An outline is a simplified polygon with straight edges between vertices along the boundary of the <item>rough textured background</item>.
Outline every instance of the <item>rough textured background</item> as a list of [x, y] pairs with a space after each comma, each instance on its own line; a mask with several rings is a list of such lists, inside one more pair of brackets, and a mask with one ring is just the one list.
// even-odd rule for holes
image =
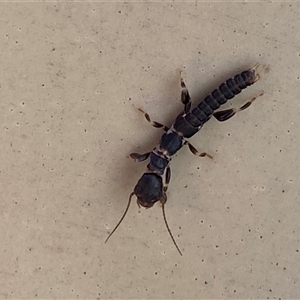
[[[300, 60], [299, 3], [122, 3], [2, 3], [0, 22], [0, 86], [1, 148], [0, 181], [1, 187], [0, 216], [0, 298], [279, 298], [299, 298], [300, 224], [299, 192]], [[199, 150], [211, 153], [217, 162], [195, 157], [183, 148], [172, 163], [172, 178], [166, 207], [169, 224], [183, 254], [179, 256], [166, 231], [159, 205], [149, 210], [141, 210], [133, 203], [122, 225], [106, 245], [104, 240], [122, 215], [129, 195], [146, 165], [135, 163], [126, 157], [131, 152], [146, 152], [157, 144], [162, 132], [151, 127], [134, 108], [133, 104], [146, 110], [154, 120], [170, 125], [181, 109], [178, 68], [182, 68], [192, 98], [196, 104], [227, 78], [257, 63], [261, 63], [261, 80], [233, 100], [227, 107], [240, 105], [261, 91], [266, 91], [250, 108], [223, 124], [212, 119], [191, 141]]]

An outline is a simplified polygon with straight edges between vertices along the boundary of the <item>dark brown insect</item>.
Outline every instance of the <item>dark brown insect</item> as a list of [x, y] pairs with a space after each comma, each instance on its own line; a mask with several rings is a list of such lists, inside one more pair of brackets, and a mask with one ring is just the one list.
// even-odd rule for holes
[[137, 204], [146, 208], [151, 208], [158, 200], [161, 204], [164, 220], [170, 236], [180, 255], [182, 254], [172, 234], [167, 222], [165, 212], [165, 204], [167, 200], [166, 193], [171, 176], [170, 162], [174, 154], [186, 144], [192, 153], [197, 156], [202, 157], [206, 156], [212, 159], [212, 156], [204, 152], [200, 154], [194, 146], [189, 143], [187, 139], [191, 137], [198, 132], [207, 121], [213, 116], [219, 121], [225, 121], [231, 118], [238, 112], [247, 109], [257, 97], [262, 95], [263, 93], [251, 99], [238, 109], [233, 108], [215, 112], [220, 106], [238, 94], [244, 89], [256, 82], [259, 78], [259, 74], [255, 74], [258, 64], [251, 68], [229, 79], [223, 83], [209, 95], [195, 108], [191, 109], [191, 97], [181, 76], [181, 100], [184, 105], [183, 112], [180, 113], [173, 124], [170, 128], [160, 123], [151, 120], [149, 115], [141, 109], [138, 110], [143, 113], [148, 122], [157, 128], [162, 128], [165, 132], [162, 137], [159, 144], [150, 152], [143, 154], [133, 153], [129, 156], [140, 163], [150, 157], [150, 161], [145, 172], [139, 180], [129, 198], [127, 206], [123, 215], [118, 223], [108, 237], [105, 242], [109, 239], [122, 222], [129, 208], [133, 196], [136, 195], [137, 199]]

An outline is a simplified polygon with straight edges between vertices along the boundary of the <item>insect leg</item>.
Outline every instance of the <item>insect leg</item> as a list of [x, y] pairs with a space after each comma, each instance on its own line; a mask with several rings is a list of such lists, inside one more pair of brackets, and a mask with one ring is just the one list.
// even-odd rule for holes
[[147, 113], [143, 110], [141, 108], [137, 108], [136, 106], [136, 109], [142, 113], [145, 117], [148, 122], [154, 127], [157, 128], [161, 128], [165, 131], [168, 131], [169, 128], [166, 126], [158, 122], [154, 121], [152, 121], [148, 113]]
[[261, 92], [259, 95], [252, 98], [239, 108], [236, 109], [236, 108], [229, 109], [215, 112], [213, 115], [218, 121], [222, 122], [227, 120], [234, 116], [237, 113], [244, 110], [250, 106], [256, 99], [264, 94], [264, 92]]
[[187, 141], [185, 141], [185, 145], [189, 145], [188, 146], [191, 152], [195, 155], [199, 157], [206, 157], [206, 156], [211, 159], [214, 160], [213, 158], [214, 157], [209, 154], [205, 152], [199, 153], [197, 149], [191, 144]]
[[[169, 183], [171, 178], [171, 169], [169, 165], [166, 170], [165, 179], [164, 187], [163, 188], [164, 192], [166, 192], [168, 188]], [[164, 204], [166, 201], [165, 199], [165, 201]]]
[[[184, 105], [184, 112], [185, 114], [189, 112], [191, 108], [191, 98], [182, 76], [182, 70], [179, 70], [181, 90], [181, 101]], [[135, 107], [138, 111], [142, 113], [146, 119], [153, 127], [157, 128], [161, 128], [166, 132], [170, 129], [166, 126], [156, 121], [151, 120], [151, 119], [148, 113], [141, 109], [142, 108]]]
[[[168, 127], [158, 122], [154, 121], [152, 121], [148, 113], [147, 113], [140, 108], [135, 107], [136, 109], [144, 115], [146, 119], [153, 127], [158, 128], [163, 128], [164, 131], [168, 131], [169, 129]], [[143, 154], [135, 153], [131, 153], [129, 156], [133, 159], [138, 161], [139, 162], [145, 161], [149, 156], [152, 153], [150, 152]]]
[[129, 156], [133, 159], [139, 161], [137, 162], [141, 162], [147, 159], [151, 153], [152, 152], [150, 152], [143, 154], [135, 153], [131, 153]]
[[184, 105], [184, 113], [186, 114], [190, 111], [191, 107], [191, 98], [189, 94], [188, 90], [183, 79], [182, 72], [182, 70], [179, 70], [180, 79], [181, 91], [181, 101]]

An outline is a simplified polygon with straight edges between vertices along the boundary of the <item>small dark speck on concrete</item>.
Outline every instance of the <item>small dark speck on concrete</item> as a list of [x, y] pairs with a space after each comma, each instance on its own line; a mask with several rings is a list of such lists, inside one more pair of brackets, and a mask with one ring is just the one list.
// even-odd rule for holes
[[285, 193], [285, 190], [282, 190], [282, 193]]

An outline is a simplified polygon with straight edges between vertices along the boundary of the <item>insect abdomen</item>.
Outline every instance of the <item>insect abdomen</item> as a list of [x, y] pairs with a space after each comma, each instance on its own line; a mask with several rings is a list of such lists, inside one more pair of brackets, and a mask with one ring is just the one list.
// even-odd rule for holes
[[256, 81], [255, 68], [248, 70], [241, 73], [223, 83], [202, 101], [197, 107], [193, 109], [191, 113], [203, 124], [208, 121], [216, 109], [218, 109], [221, 105], [225, 103], [241, 92], [241, 90], [253, 84]]

